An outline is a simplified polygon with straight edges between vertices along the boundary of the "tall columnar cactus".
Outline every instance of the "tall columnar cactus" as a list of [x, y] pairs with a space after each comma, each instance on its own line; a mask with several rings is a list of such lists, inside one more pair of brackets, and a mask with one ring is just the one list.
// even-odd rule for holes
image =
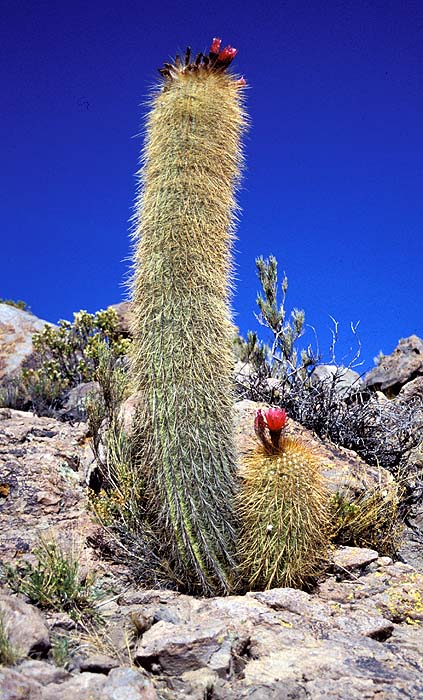
[[259, 410], [256, 417], [255, 428], [261, 443], [246, 457], [243, 467], [243, 482], [238, 497], [238, 509], [241, 522], [241, 531], [239, 539], [240, 578], [242, 586], [254, 589], [289, 586], [296, 587], [308, 582], [321, 572], [326, 562], [330, 536], [329, 517], [329, 497], [320, 468], [319, 460], [309, 448], [298, 440], [285, 435], [286, 412], [278, 408], [268, 410], [266, 414]]
[[246, 122], [242, 104], [243, 81], [225, 72], [237, 51], [230, 47], [220, 50], [220, 39], [214, 39], [209, 55], [199, 54], [192, 62], [189, 49], [184, 60], [177, 59], [160, 70], [164, 83], [153, 97], [147, 125], [138, 203], [133, 289], [133, 370], [135, 387], [144, 398], [138, 417], [140, 440], [139, 464], [146, 477], [148, 497], [148, 517], [168, 545], [166, 553], [190, 589], [205, 593], [230, 591], [235, 536], [232, 500], [235, 486], [235, 452], [232, 425], [232, 329], [228, 304], [231, 267], [230, 251], [236, 206], [234, 192], [239, 179], [242, 160], [240, 137]]

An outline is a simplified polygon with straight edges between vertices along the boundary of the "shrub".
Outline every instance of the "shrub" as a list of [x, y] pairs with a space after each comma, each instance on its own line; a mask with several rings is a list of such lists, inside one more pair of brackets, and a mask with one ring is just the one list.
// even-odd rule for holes
[[27, 304], [27, 303], [21, 300], [17, 300], [7, 299], [0, 298], [0, 303], [6, 304], [8, 305], [25, 311], [30, 312], [30, 308]]
[[53, 413], [61, 407], [68, 391], [80, 383], [94, 380], [103, 347], [107, 345], [112, 351], [116, 359], [125, 355], [128, 351], [130, 340], [122, 336], [118, 328], [118, 319], [115, 309], [109, 309], [92, 314], [82, 311], [74, 314], [74, 322], [59, 321], [58, 327], [48, 326], [33, 336], [34, 354], [31, 362], [33, 366], [22, 371], [22, 383], [24, 391], [28, 395], [33, 410], [39, 415]]

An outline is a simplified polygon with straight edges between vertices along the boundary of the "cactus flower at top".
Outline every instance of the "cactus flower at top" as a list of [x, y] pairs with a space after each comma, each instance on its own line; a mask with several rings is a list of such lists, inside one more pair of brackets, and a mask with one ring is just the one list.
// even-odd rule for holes
[[218, 56], [218, 60], [223, 63], [228, 64], [234, 59], [237, 53], [237, 49], [233, 48], [229, 45], [223, 49], [219, 54]]
[[213, 38], [213, 40], [210, 49], [210, 54], [217, 55], [220, 53], [221, 42], [221, 38]]

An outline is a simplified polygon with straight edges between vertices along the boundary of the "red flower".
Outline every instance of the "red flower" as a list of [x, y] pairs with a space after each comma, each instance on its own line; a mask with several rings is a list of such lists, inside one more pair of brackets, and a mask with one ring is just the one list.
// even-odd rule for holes
[[237, 49], [233, 48], [229, 45], [226, 47], [219, 53], [218, 58], [219, 61], [225, 63], [229, 63], [233, 60], [237, 53]]
[[210, 49], [210, 53], [215, 55], [219, 54], [220, 50], [221, 43], [221, 39], [219, 38], [213, 38], [213, 40]]
[[270, 432], [275, 432], [279, 433], [286, 424], [287, 419], [287, 415], [285, 410], [277, 407], [267, 409], [264, 417]]

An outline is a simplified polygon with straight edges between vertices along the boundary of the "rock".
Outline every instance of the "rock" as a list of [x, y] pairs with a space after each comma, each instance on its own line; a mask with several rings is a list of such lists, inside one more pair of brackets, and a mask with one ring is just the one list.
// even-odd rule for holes
[[101, 391], [99, 383], [95, 381], [91, 381], [89, 382], [81, 383], [74, 387], [68, 392], [62, 409], [60, 409], [59, 413], [62, 418], [67, 420], [78, 421], [86, 420], [87, 414], [86, 405], [91, 397], [98, 397]]
[[334, 621], [334, 626], [338, 629], [347, 634], [351, 634], [362, 635], [382, 642], [389, 638], [392, 634], [394, 627], [391, 621], [380, 615], [369, 615], [367, 611], [355, 610], [344, 615], [337, 615]]
[[139, 405], [142, 400], [142, 396], [141, 392], [137, 392], [137, 393], [130, 395], [122, 404], [119, 411], [119, 418], [122, 424], [124, 431], [129, 434], [132, 432], [133, 421], [135, 417], [137, 409]]
[[32, 336], [43, 329], [47, 322], [34, 316], [33, 314], [14, 307], [8, 304], [0, 303], [0, 380], [12, 377], [18, 372], [25, 360], [29, 358], [33, 351]]
[[[317, 698], [385, 700], [420, 697], [423, 691], [421, 646], [423, 579], [411, 566], [383, 557], [374, 558], [374, 553], [355, 551], [354, 563], [361, 562], [361, 568], [354, 568], [355, 579], [340, 582], [330, 575], [313, 594], [291, 589], [278, 589], [222, 598], [198, 599], [167, 590], [130, 589], [121, 595], [98, 631], [109, 644], [114, 638], [114, 628], [124, 632], [124, 623], [134, 612], [154, 621], [161, 614], [167, 618], [156, 623], [134, 642], [131, 654], [134, 663], [142, 666], [138, 670], [122, 665], [110, 669], [115, 660], [98, 663], [96, 674], [83, 669], [96, 667], [89, 655], [79, 663], [80, 674], [75, 675], [40, 662], [26, 662], [12, 670], [4, 669], [1, 699], [70, 700], [105, 700], [136, 699], [203, 700], [205, 696], [223, 700], [313, 699]], [[362, 566], [370, 559], [374, 572]]]
[[201, 620], [201, 624], [191, 624], [175, 625], [162, 621], [156, 624], [144, 634], [134, 653], [134, 662], [148, 670], [152, 670], [171, 675], [179, 675], [187, 671], [194, 670], [207, 666], [214, 671], [224, 674], [228, 671], [231, 660], [231, 641], [226, 633], [225, 624], [214, 619]]
[[6, 668], [0, 666], [0, 700], [43, 700], [42, 695], [42, 685], [34, 680], [29, 679], [20, 673], [18, 669]]
[[327, 605], [314, 599], [313, 596], [304, 591], [290, 588], [277, 588], [266, 591], [255, 593], [248, 593], [247, 596], [251, 596], [275, 610], [286, 610], [303, 618], [321, 622], [326, 622], [331, 615], [331, 612]]
[[2, 562], [17, 564], [20, 559], [34, 561], [32, 550], [39, 544], [40, 536], [45, 540], [57, 540], [81, 550], [81, 564], [89, 569], [92, 573], [108, 567], [95, 561], [96, 555], [91, 548], [83, 546], [85, 538], [92, 535], [96, 529], [88, 510], [88, 494], [83, 480], [82, 463], [86, 452], [91, 453], [91, 447], [86, 438], [87, 428], [86, 424], [71, 425], [51, 418], [39, 417], [27, 412], [11, 410], [11, 418], [0, 421], [0, 487], [6, 488], [0, 500], [2, 525], [0, 529], [0, 549]]
[[395, 401], [409, 402], [416, 401], [423, 402], [423, 376], [419, 376], [414, 379], [410, 381], [403, 385], [398, 394]]
[[59, 684], [54, 683], [43, 687], [42, 700], [77, 700], [104, 700], [112, 700], [113, 696], [104, 692], [107, 681], [107, 677], [101, 674], [84, 672], [74, 676], [71, 676], [69, 680]]
[[117, 327], [119, 333], [125, 336], [130, 336], [131, 332], [130, 327], [131, 319], [131, 308], [132, 304], [128, 301], [124, 301], [116, 304], [111, 305], [107, 308], [112, 309], [116, 312], [118, 318]]
[[242, 385], [248, 385], [251, 377], [255, 372], [254, 368], [250, 363], [239, 360], [235, 363], [234, 370], [234, 378], [236, 382]]
[[423, 340], [415, 335], [409, 337], [401, 340], [391, 355], [384, 356], [379, 365], [370, 371], [364, 378], [364, 384], [367, 388], [371, 388], [383, 391], [391, 397], [396, 396], [405, 384], [413, 380], [418, 376], [423, 374]]
[[114, 669], [110, 672], [103, 690], [103, 695], [97, 700], [158, 700], [157, 694], [152, 682], [138, 671], [134, 669], [122, 667]]
[[332, 561], [335, 568], [339, 567], [340, 569], [348, 572], [363, 568], [367, 566], [372, 562], [376, 561], [379, 557], [378, 553], [374, 550], [365, 548], [353, 547], [343, 546], [345, 547], [338, 548], [333, 552]]
[[0, 612], [9, 642], [12, 648], [18, 653], [20, 657], [33, 656], [45, 656], [51, 646], [50, 642], [48, 629], [39, 611], [34, 607], [24, 602], [18, 598], [7, 595], [0, 595]]
[[91, 655], [81, 661], [80, 669], [83, 673], [85, 671], [93, 673], [99, 673], [107, 675], [112, 669], [119, 666], [119, 662], [115, 659], [103, 654], [98, 654], [94, 655]]
[[340, 367], [333, 365], [322, 364], [317, 366], [314, 370], [311, 376], [311, 381], [313, 385], [323, 382], [334, 388], [339, 395], [343, 396], [358, 392], [360, 391], [362, 381], [359, 374], [350, 368]]
[[27, 659], [20, 663], [18, 667], [20, 673], [27, 678], [43, 685], [47, 685], [51, 683], [61, 683], [71, 677], [69, 672], [66, 670], [53, 665], [45, 661], [31, 659]]
[[187, 696], [193, 699], [203, 700], [208, 697], [214, 697], [214, 692], [213, 694], [214, 687], [218, 680], [218, 677], [216, 673], [206, 668], [201, 668], [196, 670], [183, 673], [181, 677], [182, 682], [187, 683], [190, 689], [189, 696], [187, 692]]
[[423, 573], [423, 512], [420, 510], [415, 516], [408, 519], [409, 524], [413, 526], [404, 528], [404, 533], [398, 553], [399, 557], [405, 562], [413, 566], [418, 572]]

